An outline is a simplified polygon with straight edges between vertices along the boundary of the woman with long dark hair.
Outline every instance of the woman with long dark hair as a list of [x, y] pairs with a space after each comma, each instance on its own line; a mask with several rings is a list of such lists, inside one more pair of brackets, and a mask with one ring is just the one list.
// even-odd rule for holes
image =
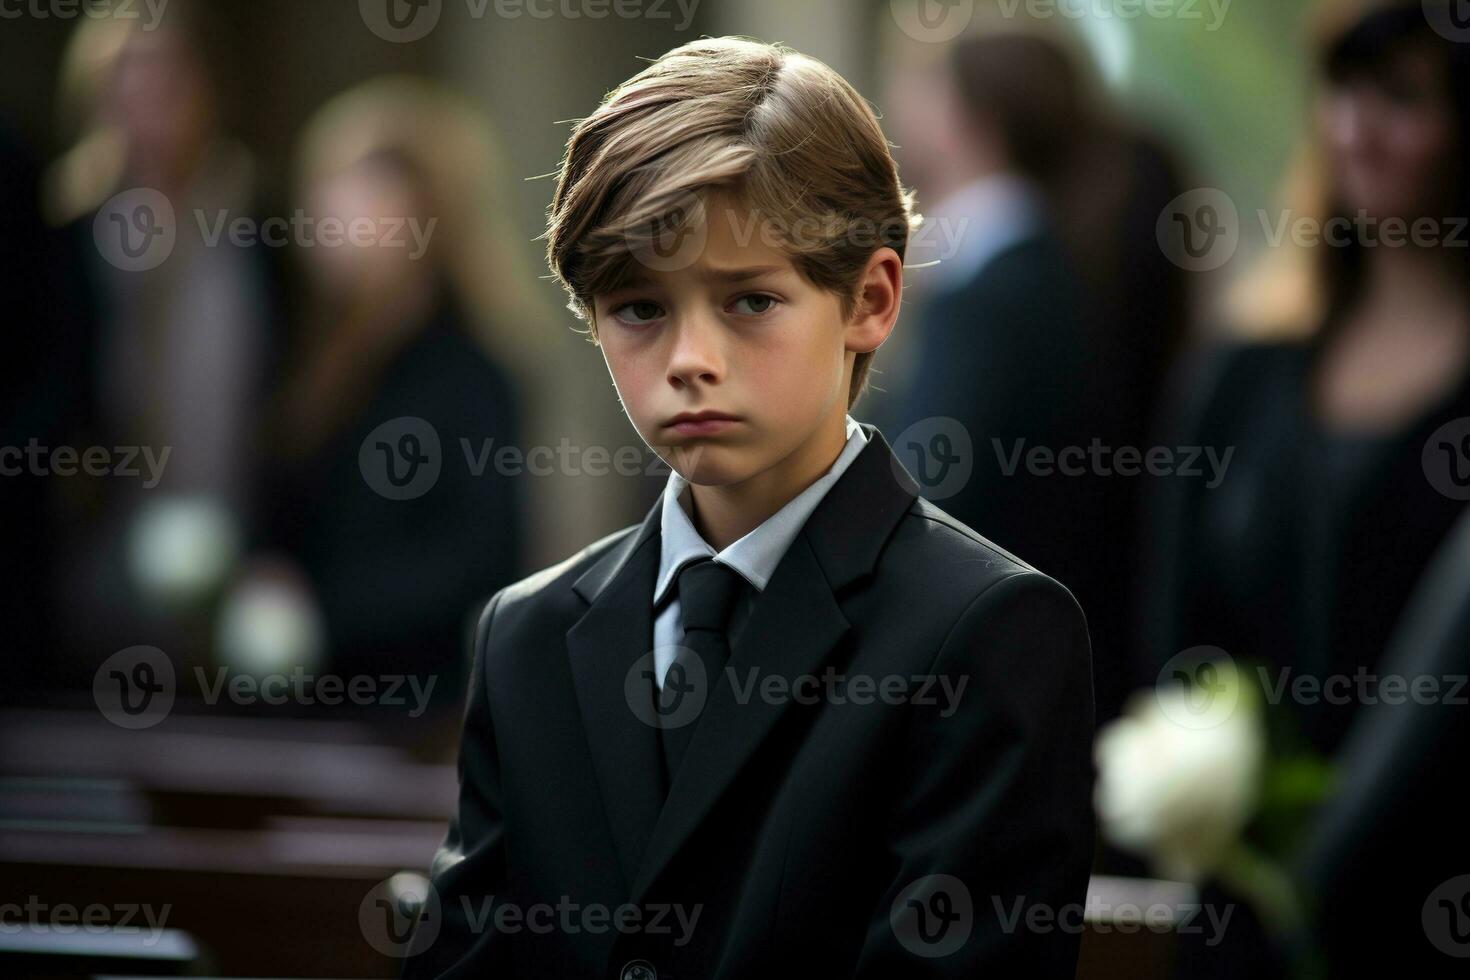
[[[1453, 426], [1470, 416], [1470, 169], [1470, 45], [1456, 42], [1419, 0], [1325, 5], [1318, 27], [1315, 141], [1293, 183], [1297, 205], [1272, 218], [1289, 233], [1241, 283], [1235, 323], [1251, 337], [1204, 353], [1180, 380], [1170, 443], [1234, 452], [1218, 487], [1173, 477], [1157, 481], [1143, 603], [1142, 642], [1155, 672], [1181, 651], [1207, 644], [1263, 669], [1289, 720], [1284, 736], [1324, 757], [1335, 757], [1365, 705], [1383, 693], [1374, 685], [1386, 647], [1426, 569], [1465, 505], [1456, 478], [1470, 465]], [[1430, 953], [1418, 920], [1424, 895], [1405, 888], [1383, 889], [1346, 866], [1328, 888], [1362, 911], [1370, 939], [1396, 935], [1395, 962]], [[1219, 950], [1183, 948], [1185, 976], [1235, 976], [1244, 962], [1267, 958], [1253, 928], [1238, 924]], [[1358, 961], [1340, 916], [1325, 918], [1321, 936], [1334, 963]]]
[[[1384, 2], [1350, 22], [1324, 20], [1317, 127], [1321, 180], [1309, 184], [1322, 207], [1286, 211], [1288, 223], [1307, 217], [1322, 233], [1316, 245], [1273, 250], [1244, 285], [1257, 337], [1206, 352], [1179, 387], [1181, 443], [1235, 449], [1225, 477], [1214, 490], [1189, 480], [1160, 481], [1163, 537], [1151, 563], [1144, 631], [1156, 667], [1184, 648], [1204, 644], [1322, 677], [1372, 667], [1410, 591], [1463, 504], [1426, 473], [1424, 444], [1443, 424], [1470, 414], [1470, 256], [1462, 216], [1468, 215], [1466, 139], [1470, 132], [1470, 49], [1434, 32], [1417, 2]], [[1353, 704], [1301, 705], [1302, 731], [1319, 751], [1331, 752], [1352, 718]]]

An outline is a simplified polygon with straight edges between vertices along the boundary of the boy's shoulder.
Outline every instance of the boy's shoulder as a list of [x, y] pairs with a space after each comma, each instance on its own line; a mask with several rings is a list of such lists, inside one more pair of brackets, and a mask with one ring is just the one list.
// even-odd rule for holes
[[[1066, 589], [1014, 554], [997, 545], [923, 497], [914, 496], [879, 551], [872, 573], [880, 586], [889, 589], [899, 605], [921, 596], [929, 604], [964, 606], [999, 581], [1023, 574], [1042, 585], [1066, 594]], [[611, 579], [612, 572], [639, 546], [656, 547], [656, 541], [640, 533], [645, 524], [633, 524], [608, 534], [563, 560], [501, 589], [487, 604], [486, 613], [494, 610], [498, 626], [548, 626], [564, 630], [583, 613], [599, 587]], [[864, 528], [853, 527], [852, 534], [864, 534]]]
[[616, 548], [629, 549], [641, 528], [641, 524], [632, 524], [609, 534], [581, 549], [567, 558], [531, 574], [520, 580], [504, 587], [490, 600], [490, 604], [508, 611], [512, 608], [532, 606], [559, 600], [567, 602], [567, 608], [574, 608], [575, 593], [574, 586], [587, 571]]
[[[984, 595], [1010, 594], [1045, 598], [1051, 606], [1066, 615], [1082, 615], [1074, 596], [1065, 585], [994, 542], [920, 495], [914, 500], [887, 543], [874, 570], [874, 585], [900, 608], [921, 608], [938, 621], [953, 622]], [[1013, 580], [1007, 589], [991, 589], [1007, 580]]]
[[[499, 638], [537, 638], [564, 632], [585, 612], [589, 602], [577, 592], [578, 582], [615, 549], [621, 549], [621, 556], [631, 552], [638, 539], [641, 525], [634, 524], [609, 534], [562, 560], [502, 588], [489, 598], [480, 612], [475, 637], [476, 656], [487, 639], [493, 621], [493, 634]], [[615, 560], [603, 567], [608, 570], [620, 563]]]
[[1006, 577], [1017, 572], [1037, 572], [1035, 568], [1021, 558], [996, 544], [925, 498], [921, 496], [915, 498], [904, 522], [900, 525], [899, 534], [910, 539], [909, 546], [918, 551], [921, 558], [978, 560], [991, 573], [983, 578]]

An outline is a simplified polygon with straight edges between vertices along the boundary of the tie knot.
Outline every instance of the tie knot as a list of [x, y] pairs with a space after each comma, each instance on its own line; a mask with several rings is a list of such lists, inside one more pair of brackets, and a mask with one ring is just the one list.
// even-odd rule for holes
[[684, 567], [679, 573], [678, 584], [681, 623], [685, 630], [698, 629], [724, 631], [743, 582], [741, 575], [730, 567], [709, 559], [702, 559]]

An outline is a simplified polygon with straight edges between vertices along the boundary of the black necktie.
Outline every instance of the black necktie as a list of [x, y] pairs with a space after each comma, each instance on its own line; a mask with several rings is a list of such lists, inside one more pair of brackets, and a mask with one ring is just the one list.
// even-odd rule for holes
[[[665, 717], [687, 719], [689, 711], [668, 711], [682, 697], [695, 697], [701, 714], [730, 654], [726, 632], [730, 616], [744, 581], [738, 572], [725, 565], [706, 558], [688, 564], [680, 571], [677, 582], [682, 630], [681, 647], [665, 677], [661, 697], [667, 713]], [[698, 722], [698, 715], [679, 727], [661, 727], [660, 732], [665, 768], [665, 793], [672, 783]], [[697, 657], [702, 670], [694, 669], [690, 663], [690, 657]]]

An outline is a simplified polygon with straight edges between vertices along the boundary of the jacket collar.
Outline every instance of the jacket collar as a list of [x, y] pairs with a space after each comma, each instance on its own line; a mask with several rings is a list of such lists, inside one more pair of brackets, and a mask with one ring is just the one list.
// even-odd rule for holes
[[655, 610], [675, 588], [679, 569], [688, 562], [706, 557], [715, 558], [738, 572], [757, 592], [763, 591], [781, 558], [822, 499], [839, 480], [866, 444], [868, 437], [860, 424], [849, 415], [846, 419], [845, 442], [830, 468], [756, 527], [718, 552], [705, 540], [696, 527], [686, 506], [689, 483], [675, 471], [671, 473], [663, 495], [660, 526], [660, 571], [654, 594]]
[[733, 645], [727, 670], [710, 686], [681, 770], [661, 806], [659, 731], [635, 715], [635, 707], [647, 717], [645, 698], [651, 699], [651, 684], [642, 672], [652, 669], [652, 597], [659, 561], [660, 504], [656, 501], [637, 531], [612, 548], [580, 576], [572, 587], [590, 606], [565, 637], [578, 700], [611, 831], [632, 902], [638, 903], [787, 709], [790, 701], [738, 700], [726, 674], [743, 678], [776, 675], [793, 684], [798, 677], [817, 674], [849, 628], [836, 596], [872, 572], [887, 541], [919, 489], [875, 426], [863, 423], [869, 442], [822, 500], [783, 557]]
[[[859, 423], [869, 440], [843, 477], [830, 489], [803, 528], [835, 593], [871, 571], [891, 530], [919, 491], [916, 481], [892, 451], [884, 436], [871, 423]], [[590, 604], [626, 569], [634, 555], [659, 535], [662, 497], [646, 513], [637, 532], [613, 547], [574, 581], [572, 588]]]

